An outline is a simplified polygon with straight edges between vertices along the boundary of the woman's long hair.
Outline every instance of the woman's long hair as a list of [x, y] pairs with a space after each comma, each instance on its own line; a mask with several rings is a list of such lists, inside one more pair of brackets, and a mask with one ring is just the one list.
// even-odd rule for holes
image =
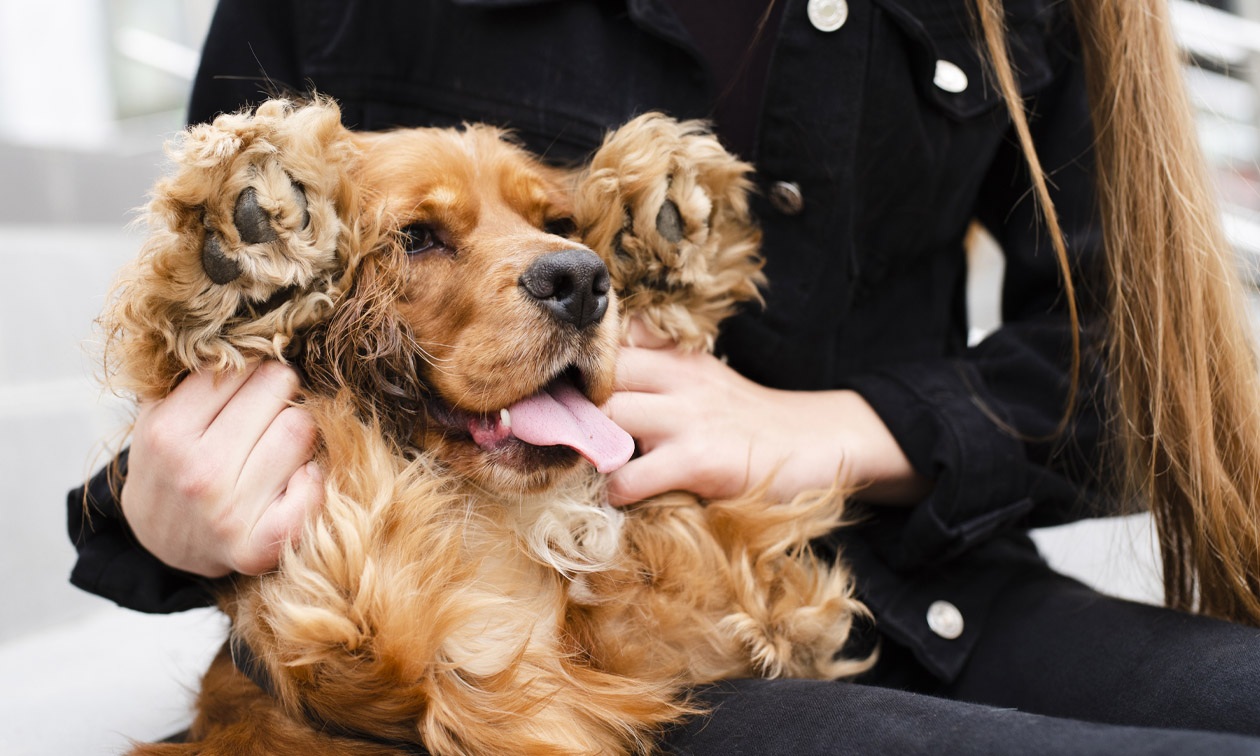
[[[1105, 343], [1119, 494], [1150, 503], [1161, 547], [1167, 605], [1260, 626], [1260, 382], [1233, 255], [1225, 240], [1183, 83], [1182, 62], [1170, 29], [1166, 0], [1071, 0], [1083, 48], [1095, 138], [1099, 209], [1106, 250], [1108, 331]], [[1002, 0], [975, 0], [982, 39], [1034, 178], [1036, 197], [1058, 257], [1068, 298], [1072, 293], [1064, 240], [1029, 133], [1023, 105], [1007, 53]], [[1080, 346], [1073, 343], [1073, 398]], [[1070, 314], [1074, 332], [1079, 330], [1074, 305]]]

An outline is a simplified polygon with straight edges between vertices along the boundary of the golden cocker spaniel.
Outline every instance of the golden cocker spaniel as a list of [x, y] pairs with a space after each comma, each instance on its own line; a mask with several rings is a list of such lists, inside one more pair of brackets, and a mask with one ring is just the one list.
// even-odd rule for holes
[[107, 374], [113, 388], [140, 399], [160, 399], [191, 370], [225, 373], [264, 357], [297, 364], [306, 379], [304, 404], [319, 422], [327, 501], [271, 574], [235, 578], [219, 602], [232, 621], [231, 637], [204, 678], [189, 744], [139, 745], [138, 754], [386, 754], [422, 745], [434, 754], [613, 754], [650, 751], [660, 729], [700, 710], [687, 696], [689, 686], [751, 674], [835, 678], [858, 673], [872, 661], [840, 656], [853, 619], [862, 613], [844, 566], [816, 561], [806, 544], [841, 523], [842, 496], [833, 490], [773, 503], [756, 488], [740, 498], [713, 502], [674, 492], [622, 510], [608, 506], [601, 477], [630, 459], [635, 442], [597, 408], [611, 395], [622, 324], [631, 315], [684, 349], [711, 349], [719, 322], [741, 302], [757, 298], [761, 261], [747, 203], [749, 166], [731, 157], [701, 124], [645, 114], [610, 135], [585, 167], [571, 172], [548, 167], [491, 126], [356, 133], [343, 129], [335, 103], [319, 98], [305, 105], [278, 100], [192, 128], [171, 148], [175, 171], [157, 184], [147, 214], [150, 236], [137, 260], [121, 276], [104, 316]]

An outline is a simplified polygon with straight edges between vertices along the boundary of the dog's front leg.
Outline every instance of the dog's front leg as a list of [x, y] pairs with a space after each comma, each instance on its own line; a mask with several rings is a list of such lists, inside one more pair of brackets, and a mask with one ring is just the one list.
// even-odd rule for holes
[[150, 231], [139, 256], [122, 272], [101, 322], [106, 338], [106, 366], [111, 387], [145, 399], [161, 399], [188, 371], [242, 369], [247, 360], [261, 358], [286, 359], [289, 344], [301, 331], [327, 316], [343, 290], [355, 257], [355, 235], [349, 230], [358, 207], [357, 190], [349, 174], [357, 153], [333, 103], [322, 101], [299, 107], [287, 101], [273, 99], [251, 112], [222, 115], [211, 124], [194, 125], [169, 147], [174, 169], [156, 184], [144, 219]]
[[738, 303], [761, 299], [758, 287], [765, 282], [759, 253], [760, 232], [752, 222], [748, 205], [751, 166], [728, 154], [702, 121], [678, 122], [658, 114], [648, 114], [635, 119], [608, 136], [587, 167], [578, 175], [574, 196], [574, 218], [583, 239], [605, 261], [622, 304], [623, 321], [628, 327], [630, 315], [639, 317], [649, 329], [689, 350], [712, 350], [720, 321], [734, 312]]

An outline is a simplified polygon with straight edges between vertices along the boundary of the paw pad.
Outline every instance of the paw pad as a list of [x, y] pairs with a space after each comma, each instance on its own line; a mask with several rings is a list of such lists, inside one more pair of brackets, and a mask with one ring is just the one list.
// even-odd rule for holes
[[221, 240], [217, 233], [207, 230], [202, 250], [202, 267], [212, 282], [219, 285], [225, 285], [239, 278], [242, 272], [238, 263], [225, 254]]
[[[275, 227], [279, 219], [264, 207], [256, 186], [246, 186], [238, 195], [233, 207], [232, 222], [241, 242], [246, 245], [269, 244], [280, 240], [280, 234]], [[210, 280], [215, 284], [224, 285], [237, 280], [244, 272], [237, 260], [227, 254], [227, 242], [207, 219], [202, 251], [202, 266]], [[286, 175], [293, 205], [300, 219], [296, 231], [304, 231], [310, 226], [310, 215], [306, 191], [301, 185]]]
[[[253, 186], [244, 188], [238, 197], [234, 207], [233, 222], [244, 243], [251, 244], [265, 243], [274, 241], [279, 237], [272, 224], [272, 218], [259, 203], [257, 190]], [[302, 219], [297, 230], [304, 230], [309, 226], [310, 216], [305, 190], [298, 184], [289, 179], [295, 203], [299, 210]]]
[[677, 204], [672, 199], [666, 199], [658, 211], [655, 222], [658, 233], [669, 242], [676, 244], [682, 241], [684, 234], [684, 223]]
[[247, 187], [238, 196], [234, 208], [233, 221], [243, 242], [250, 244], [270, 242], [279, 237], [272, 226], [270, 217], [258, 203], [257, 192], [253, 187]]
[[174, 166], [154, 187], [145, 220], [151, 232], [137, 258], [124, 271], [101, 321], [106, 337], [107, 368], [113, 388], [146, 398], [164, 397], [189, 370], [224, 371], [241, 368], [252, 358], [287, 359], [298, 336], [327, 316], [349, 284], [348, 271], [358, 253], [346, 219], [361, 203], [350, 174], [359, 154], [332, 101], [319, 99], [301, 106], [282, 100], [267, 101], [251, 112], [220, 115], [213, 123], [193, 125], [168, 147]]

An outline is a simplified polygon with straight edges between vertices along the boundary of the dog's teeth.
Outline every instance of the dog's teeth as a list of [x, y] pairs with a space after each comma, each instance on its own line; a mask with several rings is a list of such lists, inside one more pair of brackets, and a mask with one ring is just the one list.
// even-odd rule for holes
[[511, 429], [511, 418], [508, 409], [504, 408], [500, 410], [500, 418], [502, 427], [506, 429]]

